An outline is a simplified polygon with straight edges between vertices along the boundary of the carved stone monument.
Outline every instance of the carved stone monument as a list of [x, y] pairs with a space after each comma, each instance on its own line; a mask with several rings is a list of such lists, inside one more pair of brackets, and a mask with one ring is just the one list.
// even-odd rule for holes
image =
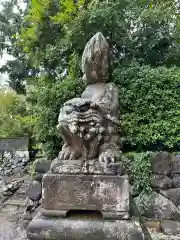
[[49, 172], [44, 176], [43, 181], [42, 206], [41, 213], [33, 219], [28, 228], [27, 233], [29, 239], [65, 239], [69, 240], [84, 239], [94, 240], [102, 239], [121, 240], [125, 239], [134, 240], [139, 240], [144, 239], [142, 232], [137, 223], [130, 220], [130, 207], [129, 184], [127, 175], [123, 175], [123, 171], [120, 159], [120, 150], [118, 146], [118, 88], [112, 83], [107, 83], [108, 79], [109, 57], [109, 47], [102, 33], [98, 33], [90, 39], [85, 48], [82, 59], [82, 63], [83, 79], [87, 81], [87, 87], [80, 98], [75, 98], [66, 102], [60, 111], [57, 128], [64, 141], [64, 144], [58, 157], [53, 161]]

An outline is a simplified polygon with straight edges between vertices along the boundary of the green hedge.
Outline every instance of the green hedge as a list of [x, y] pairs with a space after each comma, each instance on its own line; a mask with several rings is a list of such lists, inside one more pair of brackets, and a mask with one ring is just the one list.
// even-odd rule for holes
[[[127, 68], [116, 67], [113, 73], [113, 81], [119, 86], [120, 116], [120, 136], [123, 142], [123, 151], [135, 150], [136, 151], [144, 151], [148, 150], [153, 151], [159, 150], [178, 151], [180, 147], [180, 69], [176, 67], [170, 68], [163, 67], [153, 68], [149, 66], [141, 66], [135, 63]], [[75, 80], [71, 78], [67, 78], [61, 82], [59, 82], [41, 81], [40, 85], [36, 87], [31, 95], [36, 102], [34, 111], [39, 120], [36, 129], [36, 135], [38, 140], [44, 143], [45, 150], [50, 158], [53, 158], [59, 151], [62, 143], [59, 134], [56, 129], [57, 122], [59, 111], [63, 103], [69, 99], [79, 96], [82, 92], [84, 88], [83, 80]]]
[[33, 111], [36, 118], [38, 119], [35, 130], [36, 139], [43, 144], [43, 149], [45, 152], [47, 157], [51, 159], [57, 155], [60, 150], [62, 143], [62, 141], [56, 127], [58, 122], [58, 117], [61, 106], [62, 107], [63, 103], [70, 99], [71, 99], [80, 95], [84, 88], [83, 80], [75, 80], [69, 77], [61, 81], [54, 82], [47, 79], [42, 79], [35, 87], [33, 87], [29, 93], [28, 100], [34, 103], [33, 106]]
[[158, 150], [162, 149], [171, 150], [178, 150], [180, 147], [180, 69], [176, 67], [170, 68], [163, 67], [153, 68], [149, 66], [141, 66], [135, 63], [123, 70], [120, 66], [115, 69], [113, 75], [114, 81], [119, 87], [119, 97], [121, 109], [120, 111], [121, 129], [121, 135], [124, 145], [124, 149], [133, 148], [137, 151], [144, 150]]

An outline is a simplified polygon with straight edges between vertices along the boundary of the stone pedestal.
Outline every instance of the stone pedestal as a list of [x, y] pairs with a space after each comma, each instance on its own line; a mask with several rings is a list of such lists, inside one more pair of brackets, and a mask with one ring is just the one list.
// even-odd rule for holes
[[65, 217], [69, 211], [74, 210], [79, 210], [100, 211], [104, 219], [129, 219], [129, 184], [127, 176], [96, 175], [88, 175], [82, 174], [78, 175], [74, 174], [48, 174], [44, 176], [43, 185], [43, 190], [42, 211], [44, 215], [49, 216], [58, 216]]
[[29, 224], [27, 235], [29, 239], [36, 240], [69, 240], [124, 240], [143, 240], [144, 238], [143, 234], [138, 222], [129, 221], [121, 220], [105, 220], [101, 219], [97, 220], [93, 219], [80, 219], [63, 218], [55, 217], [51, 218], [43, 216], [38, 216]]
[[40, 213], [33, 220], [29, 225], [27, 232], [28, 238], [32, 240], [50, 239], [59, 240], [78, 240], [82, 239], [93, 240], [122, 240], [126, 239], [131, 240], [139, 240], [143, 239], [143, 234], [138, 224], [138, 223], [131, 221], [129, 216], [130, 208], [129, 183], [127, 175], [123, 175], [115, 174], [114, 171], [94, 171], [85, 171], [88, 169], [78, 162], [74, 162], [74, 168], [72, 160], [70, 168], [68, 166], [67, 162], [61, 163], [61, 168], [59, 168], [59, 172], [49, 172], [45, 174], [43, 179], [42, 206]]

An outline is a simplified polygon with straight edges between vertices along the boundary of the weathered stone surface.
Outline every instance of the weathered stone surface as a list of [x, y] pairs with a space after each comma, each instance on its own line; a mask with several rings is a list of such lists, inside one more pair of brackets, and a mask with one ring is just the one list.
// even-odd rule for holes
[[102, 166], [97, 159], [93, 160], [85, 160], [81, 159], [77, 160], [61, 160], [61, 162], [60, 163], [58, 158], [54, 160], [51, 166], [51, 172], [59, 174], [59, 173], [64, 174], [84, 174], [103, 175], [101, 174], [108, 175], [113, 175], [117, 174], [118, 175], [122, 175], [123, 171], [123, 167], [121, 162], [116, 163], [112, 163], [107, 166], [109, 167]]
[[85, 240], [83, 239], [92, 240], [126, 240], [124, 239], [133, 240], [143, 240], [144, 236], [139, 226], [139, 222], [127, 221], [102, 221], [87, 219], [64, 219], [58, 218], [48, 219], [42, 216], [34, 218], [28, 227], [27, 234], [29, 239], [32, 240], [42, 239], [51, 240], [51, 239], [56, 240], [65, 240], [69, 239], [74, 240]]
[[173, 174], [172, 179], [173, 187], [176, 188], [180, 188], [180, 174]]
[[12, 221], [12, 219], [7, 218], [9, 217], [0, 216], [0, 240], [27, 240], [27, 238], [24, 229], [21, 228], [17, 222], [18, 221]]
[[180, 240], [180, 235], [174, 236], [166, 235], [162, 233], [157, 233], [159, 234], [155, 233], [151, 233], [151, 240]]
[[172, 188], [174, 189], [162, 190], [160, 192], [161, 194], [171, 200], [176, 206], [180, 205], [180, 188]]
[[31, 221], [37, 214], [39, 210], [40, 212], [40, 205], [38, 201], [33, 201], [28, 198], [26, 198], [25, 203], [25, 209], [23, 215], [23, 220]]
[[30, 160], [29, 157], [29, 152], [27, 151], [19, 151], [9, 152], [5, 151], [3, 155], [2, 163], [0, 169], [0, 175], [5, 176], [11, 176], [11, 175], [23, 172], [25, 170], [26, 166]]
[[[73, 240], [80, 239], [96, 240], [100, 239], [107, 240], [120, 240], [124, 239], [133, 240], [143, 240], [143, 235], [136, 223], [131, 221], [119, 221], [129, 219], [130, 206], [129, 187], [128, 177], [125, 175], [121, 176], [123, 172], [122, 164], [117, 163], [120, 158], [119, 141], [118, 131], [119, 127], [118, 114], [119, 105], [118, 96], [118, 89], [114, 83], [108, 83], [104, 82], [108, 79], [109, 57], [109, 47], [107, 41], [101, 33], [97, 33], [90, 39], [85, 48], [82, 59], [82, 70], [88, 84], [80, 98], [75, 98], [65, 102], [63, 106], [60, 110], [57, 129], [65, 143], [59, 155], [52, 163], [50, 169], [43, 177], [42, 200], [42, 207], [41, 211], [43, 216], [33, 219], [28, 229], [28, 235], [29, 239], [66, 239]], [[34, 201], [33, 185], [28, 197]], [[98, 219], [89, 216], [90, 212], [98, 214]], [[36, 168], [35, 172], [44, 172]], [[86, 212], [87, 215], [82, 215]]]
[[180, 212], [177, 207], [173, 204], [171, 200], [168, 199], [160, 194], [156, 193], [153, 193], [153, 195], [145, 195], [144, 194], [143, 199], [141, 195], [134, 199], [136, 205], [141, 215], [142, 215], [148, 218], [159, 219], [176, 220], [180, 219]]
[[16, 192], [16, 194], [18, 194], [20, 196], [25, 196], [26, 194], [27, 189], [29, 185], [30, 179], [29, 180], [25, 179], [25, 174], [23, 177], [24, 181], [22, 185], [20, 187]]
[[161, 224], [159, 220], [145, 220], [144, 223], [146, 227], [147, 227], [150, 232], [161, 232]]
[[5, 181], [2, 177], [0, 180], [0, 193], [1, 195], [4, 191], [6, 187]]
[[24, 151], [20, 150], [22, 151], [15, 151], [14, 156], [16, 158], [20, 158], [20, 161], [21, 159], [23, 163], [26, 163], [29, 159], [29, 151], [28, 150]]
[[130, 193], [133, 197], [137, 197], [139, 194], [138, 190], [134, 187], [136, 186], [130, 185]]
[[85, 47], [82, 58], [82, 71], [85, 77], [89, 83], [101, 82], [106, 80], [108, 79], [109, 61], [109, 47], [107, 42], [103, 35], [99, 32], [100, 33], [95, 34], [88, 42]]
[[20, 187], [22, 185], [23, 181], [23, 179], [19, 179], [19, 180], [17, 179], [15, 179], [10, 181], [12, 182], [4, 186], [3, 190], [2, 195], [6, 197], [9, 196], [13, 195]]
[[[99, 32], [90, 39], [85, 47], [82, 59], [82, 70], [88, 84], [84, 92], [82, 93], [81, 98], [75, 98], [65, 102], [63, 106], [60, 110], [57, 129], [58, 129], [59, 133], [65, 142], [58, 157], [59, 163], [63, 160], [92, 160], [97, 159], [101, 165], [105, 168], [110, 164], [115, 163], [120, 157], [118, 130], [119, 129], [118, 122], [119, 124], [118, 117], [119, 104], [118, 97], [118, 89], [114, 83], [108, 83], [104, 82], [108, 79], [109, 57], [109, 46], [104, 36]], [[55, 172], [54, 166], [53, 164], [50, 171]]]
[[50, 168], [51, 162], [50, 160], [43, 159], [39, 159], [34, 162], [35, 170], [34, 168], [35, 172], [40, 173], [46, 173], [48, 172]]
[[15, 150], [23, 151], [27, 151], [28, 149], [29, 143], [29, 139], [25, 137], [20, 137], [22, 138], [0, 138], [0, 152], [5, 152], [5, 151], [9, 152], [13, 152]]
[[66, 214], [70, 210], [97, 210], [101, 211], [105, 219], [106, 218], [127, 219], [129, 216], [129, 184], [127, 176], [96, 175], [63, 175], [49, 174], [49, 173], [44, 176], [43, 183], [43, 191], [42, 206], [44, 214], [53, 215], [57, 215]]
[[23, 215], [23, 221], [28, 221], [28, 225], [30, 221], [37, 215], [40, 210], [40, 209], [41, 208], [37, 207], [32, 211], [25, 211]]
[[35, 173], [33, 177], [33, 180], [38, 181], [40, 183], [41, 183], [44, 175], [44, 173]]
[[33, 201], [37, 201], [40, 200], [40, 199], [42, 195], [42, 186], [39, 182], [35, 181], [31, 181], [29, 185], [26, 193], [26, 196]]
[[179, 173], [180, 175], [180, 155], [177, 155], [174, 159], [172, 166], [172, 174]]
[[0, 195], [0, 205], [2, 205], [6, 198], [6, 197], [1, 194]]
[[172, 187], [172, 179], [169, 178], [169, 177], [162, 175], [158, 175], [154, 174], [153, 176], [152, 174], [151, 181], [151, 186], [156, 189], [168, 189]]
[[175, 235], [180, 234], [180, 223], [178, 222], [173, 221], [169, 221], [165, 220], [167, 221], [162, 221], [161, 225], [163, 233], [166, 234], [171, 235]]
[[152, 158], [152, 172], [158, 174], [167, 175], [171, 174], [172, 170], [172, 163], [174, 160], [175, 156], [173, 154], [166, 152], [158, 152], [154, 154]]
[[25, 201], [25, 212], [33, 212], [39, 205], [38, 199], [37, 201], [33, 201], [27, 197]]

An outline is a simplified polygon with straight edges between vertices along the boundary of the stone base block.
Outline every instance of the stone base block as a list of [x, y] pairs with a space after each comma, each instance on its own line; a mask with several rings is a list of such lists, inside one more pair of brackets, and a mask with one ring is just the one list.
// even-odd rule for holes
[[73, 174], [53, 174], [47, 173], [43, 179], [43, 187], [42, 210], [43, 214], [47, 216], [56, 216], [65, 217], [69, 211], [74, 210], [79, 210], [100, 211], [104, 219], [129, 219], [129, 183], [127, 175], [122, 176], [100, 175], [87, 175], [83, 174], [79, 175]]
[[133, 221], [119, 220], [110, 221], [102, 220], [84, 219], [58, 218], [48, 218], [44, 216], [39, 215], [32, 220], [28, 227], [27, 232], [28, 239], [33, 240], [66, 240], [109, 240], [126, 240], [124, 239], [133, 240], [143, 240], [144, 236], [138, 222]]

